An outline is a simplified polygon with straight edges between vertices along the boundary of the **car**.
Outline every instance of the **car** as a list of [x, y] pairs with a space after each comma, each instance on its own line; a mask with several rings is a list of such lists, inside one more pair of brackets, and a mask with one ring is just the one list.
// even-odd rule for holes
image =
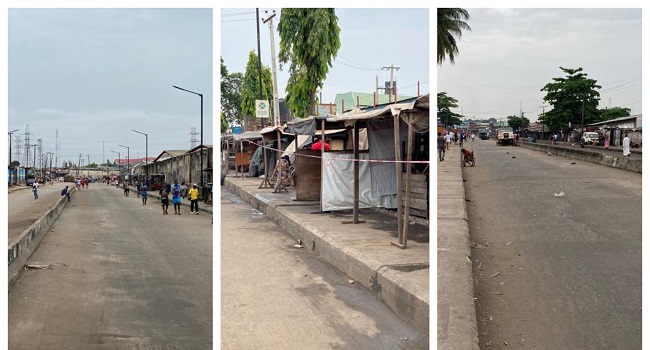
[[585, 144], [598, 144], [599, 140], [599, 136], [598, 133], [594, 132], [584, 132], [582, 138], [582, 142]]

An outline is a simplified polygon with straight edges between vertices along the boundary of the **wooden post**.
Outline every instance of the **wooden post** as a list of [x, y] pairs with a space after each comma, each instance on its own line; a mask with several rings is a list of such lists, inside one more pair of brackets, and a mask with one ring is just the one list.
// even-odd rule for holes
[[[407, 241], [409, 226], [410, 198], [410, 189], [411, 171], [412, 149], [413, 136], [412, 127], [413, 122], [412, 119], [413, 118], [411, 113], [409, 113], [408, 118], [408, 127], [407, 150], [407, 163], [406, 180], [405, 189], [406, 195], [404, 207], [404, 211], [403, 232], [401, 236], [401, 243], [404, 249], [407, 247]], [[401, 183], [400, 185], [400, 193], [401, 191]]]
[[359, 149], [359, 121], [354, 122], [354, 138], [353, 136], [354, 143], [353, 147], [354, 163], [354, 194], [353, 217], [353, 224], [359, 224], [359, 178], [360, 174]]
[[403, 213], [402, 206], [401, 175], [402, 171], [401, 168], [402, 166], [400, 162], [401, 160], [401, 154], [399, 126], [399, 114], [394, 117], [394, 135], [395, 157], [395, 163], [397, 187], [397, 209], [398, 213], [397, 217], [397, 221], [398, 243], [392, 242], [390, 243], [402, 249], [405, 249], [401, 242], [402, 242]]
[[[240, 142], [240, 160], [243, 156], [243, 142], [244, 141]], [[241, 173], [241, 177], [243, 181], [244, 177], [243, 165], [241, 165], [242, 166]]]
[[321, 141], [320, 139], [321, 145], [321, 186], [320, 197], [321, 195], [320, 202], [320, 211], [323, 212], [323, 177], [324, 167], [325, 137], [325, 119], [322, 119], [321, 124]]

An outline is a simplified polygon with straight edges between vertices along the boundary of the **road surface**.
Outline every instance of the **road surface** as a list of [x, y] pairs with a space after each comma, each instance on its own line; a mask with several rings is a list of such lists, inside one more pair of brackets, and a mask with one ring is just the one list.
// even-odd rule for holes
[[477, 166], [464, 168], [472, 250], [472, 256], [480, 345], [482, 349], [505, 348], [522, 349], [527, 348], [550, 349], [641, 349], [641, 247], [641, 175], [612, 168], [510, 146], [496, 146], [494, 141], [477, 141], [468, 145], [475, 150]]
[[11, 242], [19, 237], [21, 233], [41, 217], [48, 210], [54, 206], [61, 197], [60, 192], [67, 185], [71, 187], [75, 185], [71, 183], [55, 182], [54, 185], [45, 184], [40, 186], [38, 192], [39, 198], [35, 199], [31, 189], [22, 189], [17, 191], [13, 191], [8, 194], [8, 243], [11, 244]]
[[181, 217], [172, 214], [163, 216], [159, 201], [150, 200], [146, 207], [134, 196], [124, 198], [123, 191], [112, 186], [93, 185], [89, 190], [76, 193], [54, 226], [54, 231], [46, 235], [28, 264], [49, 266], [49, 269], [25, 270], [9, 294], [8, 311], [8, 344], [11, 349], [210, 349], [213, 343], [212, 292], [212, 228], [210, 215], [189, 215], [187, 210]]
[[277, 225], [258, 211], [253, 209], [230, 191], [221, 187], [221, 324], [222, 330], [221, 349], [244, 350], [319, 349], [428, 349], [428, 339], [421, 336], [366, 290], [357, 284], [350, 284], [347, 277], [313, 253], [303, 248], [292, 248], [296, 242]]

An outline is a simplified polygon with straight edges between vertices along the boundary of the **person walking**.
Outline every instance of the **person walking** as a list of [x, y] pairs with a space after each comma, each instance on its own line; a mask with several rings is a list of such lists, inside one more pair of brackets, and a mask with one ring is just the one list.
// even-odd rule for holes
[[161, 200], [163, 212], [163, 215], [167, 215], [168, 214], [169, 200], [169, 196], [165, 186], [163, 186], [160, 191]]
[[143, 206], [146, 205], [148, 193], [147, 195], [147, 187], [143, 185], [144, 186], [141, 186], [140, 196], [142, 197]]
[[136, 182], [137, 196], [139, 199], [140, 195], [141, 189], [141, 184], [137, 181]]
[[199, 191], [196, 184], [193, 184], [193, 186], [189, 191], [189, 195], [191, 203], [191, 213], [195, 213], [197, 216], [199, 213], [198, 205]]
[[130, 190], [127, 182], [124, 182], [123, 184], [124, 196], [127, 197], [129, 196], [129, 192]]
[[70, 196], [69, 190], [69, 186], [67, 186], [62, 190], [61, 194], [62, 196], [66, 196], [69, 203], [71, 201]]
[[436, 134], [438, 135], [437, 140], [438, 153], [439, 161], [444, 161], [445, 151], [446, 148], [445, 143], [446, 145], [445, 137], [439, 132]]
[[630, 151], [630, 139], [626, 133], [622, 143], [623, 151], [623, 156], [625, 156], [629, 157], [631, 152]]
[[475, 139], [475, 135], [473, 132], [471, 135], [471, 140], [473, 143]]
[[606, 137], [604, 143], [604, 148], [605, 150], [609, 150], [610, 143], [609, 138], [610, 137]]
[[38, 189], [39, 185], [38, 181], [34, 181], [33, 185], [31, 186], [34, 188], [32, 188], [34, 196], [34, 199], [38, 199]]
[[445, 136], [446, 149], [449, 150], [451, 142], [451, 135], [448, 131], [447, 134]]
[[188, 195], [188, 187], [185, 182], [182, 182], [180, 188], [180, 192], [181, 198], [186, 199]]
[[181, 188], [178, 184], [177, 180], [175, 180], [174, 185], [171, 189], [172, 195], [172, 203], [174, 207], [175, 215], [181, 215]]

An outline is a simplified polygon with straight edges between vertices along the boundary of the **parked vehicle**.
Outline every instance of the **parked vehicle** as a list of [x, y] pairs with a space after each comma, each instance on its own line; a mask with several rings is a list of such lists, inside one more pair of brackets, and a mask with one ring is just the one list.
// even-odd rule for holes
[[497, 145], [514, 145], [514, 136], [513, 129], [511, 128], [502, 128], [497, 130]]
[[480, 129], [479, 132], [479, 137], [481, 140], [485, 140], [489, 139], [489, 134], [487, 129]]
[[585, 144], [598, 144], [599, 142], [599, 137], [598, 133], [594, 132], [584, 132], [582, 138], [582, 142]]

